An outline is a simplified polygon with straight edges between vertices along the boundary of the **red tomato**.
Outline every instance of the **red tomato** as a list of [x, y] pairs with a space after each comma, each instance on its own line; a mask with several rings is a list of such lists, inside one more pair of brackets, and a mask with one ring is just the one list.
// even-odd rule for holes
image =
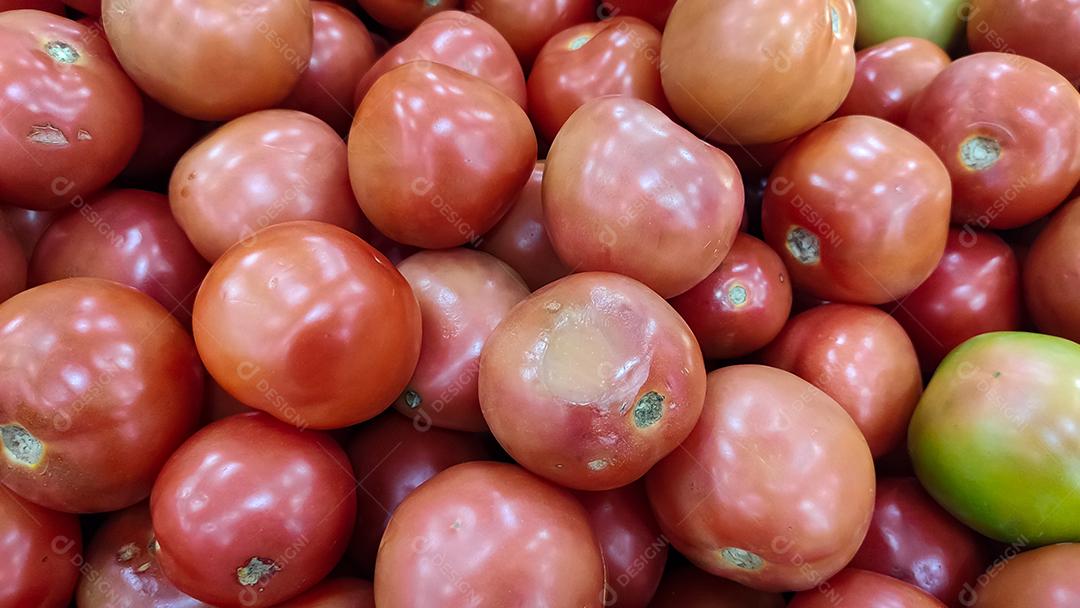
[[668, 556], [668, 541], [661, 533], [652, 513], [642, 484], [632, 484], [621, 488], [600, 492], [578, 492], [577, 496], [587, 511], [592, 529], [598, 537], [607, 575], [607, 586], [604, 606], [623, 608], [644, 608], [648, 606], [659, 584]]
[[343, 141], [327, 124], [308, 114], [291, 110], [268, 110], [249, 114], [225, 124], [187, 151], [176, 165], [169, 183], [169, 201], [177, 221], [206, 260], [215, 261], [233, 244], [251, 239], [254, 233], [267, 226], [295, 220], [314, 220], [352, 229], [358, 226], [360, 214], [349, 184], [347, 150]]
[[151, 298], [131, 288], [103, 279], [78, 278], [58, 280], [24, 292], [0, 304], [0, 344], [0, 435], [4, 448], [0, 481], [28, 499], [56, 510], [83, 513], [109, 511], [126, 507], [146, 497], [156, 475], [168, 457], [190, 433], [198, 419], [203, 377], [192, 341], [177, 320]]
[[826, 304], [792, 317], [777, 339], [762, 352], [762, 363], [794, 373], [834, 398], [852, 418], [862, 432], [875, 458], [886, 454], [902, 443], [912, 414], [922, 392], [922, 378], [915, 349], [902, 327], [886, 313], [874, 307], [840, 304]]
[[905, 128], [926, 142], [941, 157], [952, 179], [953, 194], [952, 220], [986, 228], [1010, 228], [1025, 224], [1044, 216], [1063, 201], [1080, 179], [1080, 94], [1067, 79], [1036, 61], [1006, 53], [980, 53], [957, 60], [932, 81], [913, 102]]
[[598, 543], [583, 508], [570, 494], [508, 463], [475, 462], [458, 465], [441, 472], [412, 493], [397, 509], [380, 546], [375, 572], [376, 605], [398, 608], [459, 608], [479, 606], [536, 606], [598, 608], [603, 605], [604, 565]]
[[594, 9], [595, 0], [464, 0], [464, 10], [488, 22], [503, 35], [515, 52], [523, 65], [527, 68], [531, 65], [543, 46], [550, 38], [572, 26], [594, 20], [596, 13]]
[[602, 19], [620, 16], [631, 16], [640, 18], [650, 22], [656, 28], [663, 30], [676, 0], [601, 0], [596, 14]]
[[57, 209], [82, 196], [100, 189], [120, 173], [136, 149], [141, 135], [142, 107], [137, 90], [114, 59], [108, 43], [85, 26], [52, 14], [28, 9], [0, 14], [0, 95], [0, 201], [34, 209]]
[[79, 568], [83, 565], [81, 533], [78, 516], [49, 510], [26, 500], [5, 488], [0, 487], [0, 605], [7, 607], [65, 608], [70, 604], [79, 574]]
[[386, 408], [402, 392], [416, 365], [420, 348], [420, 311], [409, 284], [386, 259], [362, 240], [340, 228], [317, 222], [287, 222], [259, 231], [249, 243], [232, 248], [214, 264], [199, 291], [194, 308], [194, 337], [207, 370], [221, 386], [242, 402], [300, 427], [339, 428], [372, 418]]
[[1080, 283], [1080, 249], [1077, 245], [1080, 240], [1080, 198], [1076, 198], [1058, 211], [1038, 236], [1030, 250], [1024, 265], [1024, 292], [1029, 311], [1040, 330], [1075, 341], [1080, 341], [1080, 307], [1077, 300], [1077, 287]]
[[758, 0], [754, 2], [718, 2], [714, 0], [683, 0], [674, 7], [664, 31], [661, 72], [665, 93], [676, 113], [696, 133], [709, 141], [747, 145], [781, 141], [804, 132], [824, 121], [838, 108], [850, 89], [855, 71], [855, 10], [851, 0], [838, 0], [828, 3], [817, 0]]
[[766, 345], [778, 335], [787, 320], [792, 307], [792, 291], [785, 267], [777, 254], [763, 242], [744, 233], [739, 232], [730, 251], [716, 270], [693, 288], [671, 300], [671, 304], [692, 329], [706, 357], [725, 359], [741, 357]]
[[165, 195], [140, 190], [111, 190], [99, 195], [58, 217], [44, 233], [36, 248], [30, 268], [31, 282], [36, 285], [63, 278], [82, 276], [109, 279], [136, 288], [150, 296], [182, 321], [189, 323], [195, 294], [209, 266], [194, 248], [172, 216]]
[[660, 32], [650, 24], [632, 17], [617, 17], [607, 21], [584, 23], [561, 31], [550, 39], [540, 52], [527, 81], [529, 113], [543, 138], [550, 142], [573, 113], [587, 101], [604, 96], [625, 96], [640, 99], [668, 114], [672, 114], [661, 85]]
[[856, 66], [854, 83], [843, 103], [836, 112], [837, 116], [856, 115], [871, 115], [902, 126], [905, 122], [913, 100], [932, 80], [950, 64], [950, 58], [937, 44], [922, 38], [898, 37], [862, 50], [856, 54]]
[[31, 256], [38, 240], [53, 220], [58, 215], [58, 211], [52, 211], [32, 210], [15, 207], [0, 206], [0, 215], [4, 216], [10, 225], [27, 259]]
[[358, 108], [348, 142], [349, 172], [355, 196], [368, 219], [379, 231], [398, 242], [428, 248], [448, 248], [476, 240], [499, 220], [528, 180], [536, 160], [537, 147], [535, 135], [524, 111], [505, 95], [478, 78], [438, 63], [419, 62], [398, 67], [378, 80]]
[[1019, 330], [1021, 325], [1020, 274], [1017, 259], [1009, 245], [993, 233], [967, 227], [950, 229], [944, 255], [931, 276], [914, 291], [900, 301], [892, 313], [909, 335], [919, 356], [924, 372], [931, 373], [950, 351], [973, 336], [989, 332]]
[[205, 602], [224, 607], [273, 606], [310, 588], [329, 573], [345, 550], [356, 517], [355, 481], [346, 455], [339, 445], [321, 432], [301, 431], [260, 412], [233, 416], [208, 425], [185, 442], [168, 461], [154, 485], [150, 504], [158, 559], [163, 572], [178, 589]]
[[874, 117], [852, 116], [831, 120], [794, 143], [773, 171], [763, 202], [762, 220], [765, 239], [781, 256], [797, 289], [820, 299], [865, 304], [882, 304], [908, 295], [931, 274], [943, 254], [948, 232], [950, 201], [950, 176], [931, 149], [899, 127]]
[[336, 578], [326, 580], [302, 595], [278, 605], [274, 608], [376, 608], [374, 601], [374, 588], [370, 581], [352, 578]]
[[414, 0], [358, 0], [360, 7], [369, 15], [381, 24], [392, 30], [407, 31], [411, 30], [427, 18], [439, 12], [455, 9], [459, 6], [460, 0], [425, 0], [421, 2]]
[[789, 605], [789, 608], [831, 608], [844, 604], [877, 608], [947, 608], [940, 601], [916, 587], [885, 575], [849, 567], [814, 589], [807, 590], [797, 594]]
[[416, 488], [441, 471], [463, 462], [488, 459], [491, 454], [481, 435], [447, 430], [429, 426], [421, 419], [408, 419], [394, 412], [388, 412], [360, 426], [348, 445], [348, 453], [362, 490], [358, 495], [357, 522], [348, 552], [361, 573], [368, 576], [374, 572], [376, 553], [385, 530], [395, 509]]
[[1080, 563], [1080, 544], [1067, 543], [1048, 546], [1017, 554], [1016, 546], [1010, 546], [979, 579], [977, 586], [966, 586], [961, 599], [965, 606], [974, 606], [978, 608], [1073, 608], [1080, 604], [1080, 579], [1076, 576]]
[[180, 0], [173, 2], [133, 2], [129, 0], [103, 0], [102, 21], [117, 57], [125, 70], [145, 93], [180, 114], [203, 120], [225, 120], [275, 105], [288, 95], [305, 69], [312, 52], [313, 27], [310, 0]]
[[724, 578], [716, 577], [690, 565], [678, 565], [668, 569], [662, 579], [650, 608], [783, 608], [785, 604], [781, 594], [754, 590]]
[[374, 64], [378, 57], [374, 42], [363, 22], [347, 9], [331, 2], [312, 0], [311, 5], [314, 24], [312, 52], [306, 68], [282, 106], [310, 113], [324, 121], [340, 134], [347, 134], [353, 118], [353, 97], [358, 82]]
[[163, 106], [144, 94], [142, 98], [144, 112], [143, 117], [142, 136], [135, 152], [122, 173], [122, 177], [150, 187], [156, 190], [160, 182], [166, 182], [173, 168], [184, 153], [203, 135], [210, 129], [211, 124], [195, 120], [179, 114]]
[[1063, 45], [1061, 41], [1074, 40], [1080, 36], [1080, 4], [1075, 0], [974, 0], [966, 7], [967, 29], [967, 40], [971, 49], [977, 52], [992, 51], [1018, 54], [1041, 62], [1057, 71], [1075, 84], [1080, 86], [1080, 54], [1073, 45]]
[[737, 234], [743, 206], [742, 184], [735, 165], [727, 155], [700, 140], [644, 101], [621, 96], [591, 100], [578, 109], [563, 127], [548, 153], [542, 191], [544, 213], [550, 238], [561, 259], [576, 270], [618, 272], [644, 283], [664, 297], [672, 297], [690, 289], [715, 270], [728, 252]]
[[652, 465], [676, 448], [690, 433], [700, 414], [704, 393], [705, 371], [698, 345], [686, 324], [666, 302], [637, 281], [611, 273], [581, 273], [564, 278], [540, 290], [512, 310], [488, 339], [481, 356], [479, 393], [482, 411], [494, 436], [515, 460], [530, 470], [569, 488], [602, 491], [628, 484], [644, 475]]
[[799, 590], [813, 588], [843, 568], [855, 554], [866, 533], [873, 512], [875, 480], [872, 456], [858, 428], [836, 402], [812, 385], [785, 371], [757, 365], [736, 365], [709, 374], [705, 408], [692, 434], [680, 448], [652, 468], [645, 480], [650, 500], [662, 530], [677, 550], [706, 571], [764, 591]]
[[0, 214], [0, 303], [27, 288], [27, 257], [23, 250], [15, 230], [5, 215]]

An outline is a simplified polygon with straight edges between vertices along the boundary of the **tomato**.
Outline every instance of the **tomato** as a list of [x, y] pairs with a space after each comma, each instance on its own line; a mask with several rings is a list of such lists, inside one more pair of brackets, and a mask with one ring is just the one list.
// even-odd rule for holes
[[414, 0], [358, 0], [360, 7], [374, 19], [391, 30], [404, 31], [412, 30], [427, 18], [439, 12], [456, 9], [461, 0], [425, 0], [421, 2]]
[[489, 23], [503, 35], [526, 68], [530, 67], [544, 45], [550, 38], [572, 26], [594, 20], [596, 16], [593, 0], [464, 0], [464, 10], [468, 13], [474, 15]]
[[378, 80], [358, 108], [348, 142], [349, 173], [356, 198], [371, 224], [394, 241], [426, 248], [447, 248], [473, 241], [496, 224], [528, 180], [537, 157], [536, 138], [525, 112], [506, 96], [478, 78], [438, 63], [419, 62], [396, 67]]
[[536, 163], [531, 177], [500, 221], [484, 235], [478, 244], [480, 249], [495, 256], [513, 268], [533, 291], [569, 274], [570, 270], [558, 257], [551, 243], [544, 223], [541, 192], [545, 163], [542, 159]]
[[587, 511], [590, 523], [599, 541], [607, 575], [607, 587], [604, 605], [622, 608], [644, 608], [649, 605], [663, 573], [668, 554], [668, 542], [662, 535], [652, 513], [642, 484], [634, 484], [602, 492], [580, 492], [576, 495]]
[[644, 101], [625, 97], [608, 97], [588, 101], [571, 116], [555, 140], [547, 157], [542, 193], [545, 220], [553, 246], [562, 260], [576, 270], [617, 272], [643, 282], [664, 297], [672, 297], [690, 289], [716, 269], [730, 249], [738, 230], [743, 204], [742, 186], [736, 167], [726, 154], [703, 142]]
[[796, 289], [825, 300], [865, 304], [880, 304], [901, 298], [912, 291], [930, 275], [941, 258], [947, 238], [950, 206], [950, 176], [931, 149], [896, 125], [872, 117], [850, 116], [831, 120], [794, 143], [773, 171], [763, 202], [762, 220], [765, 239], [782, 257]]
[[1076, 198], [1058, 211], [1036, 239], [1025, 261], [1023, 276], [1025, 296], [1028, 308], [1037, 326], [1044, 332], [1060, 336], [1075, 341], [1080, 341], [1080, 308], [1077, 304], [1076, 287], [1080, 278], [1080, 249], [1076, 248], [1080, 236], [1080, 198]]
[[0, 214], [0, 303], [27, 288], [27, 257], [13, 227], [5, 215]]
[[649, 22], [658, 29], [663, 30], [676, 0], [602, 0], [596, 14], [603, 19], [620, 16], [631, 16], [640, 18]]
[[158, 561], [167, 578], [180, 590], [207, 603], [222, 606], [270, 606], [300, 594], [326, 576], [343, 554], [355, 520], [355, 482], [345, 452], [325, 434], [297, 429], [260, 412], [232, 416], [204, 427], [181, 446], [169, 460], [154, 485], [150, 504]]
[[778, 593], [769, 593], [748, 588], [726, 579], [714, 576], [690, 565], [679, 565], [669, 568], [663, 577], [650, 608], [783, 608], [785, 604], [782, 596]]
[[26, 498], [55, 510], [81, 513], [117, 510], [145, 498], [157, 473], [170, 454], [193, 429], [199, 413], [203, 378], [192, 340], [176, 319], [148, 296], [126, 286], [100, 279], [77, 278], [56, 281], [21, 293], [0, 305], [0, 438], [4, 447], [0, 481]]
[[349, 578], [326, 579], [311, 590], [296, 598], [275, 606], [275, 608], [375, 608], [373, 586], [371, 582], [359, 579]]
[[24, 499], [7, 489], [0, 487], [0, 605], [13, 607], [32, 606], [39, 608], [66, 608], [70, 603], [82, 564], [82, 542], [78, 516], [49, 510]]
[[497, 440], [518, 463], [535, 473], [568, 487], [586, 490], [611, 489], [635, 481], [686, 438], [699, 417], [704, 396], [705, 370], [698, 345], [686, 324], [664, 300], [633, 279], [610, 273], [581, 273], [553, 282], [513, 308], [487, 340], [480, 361], [479, 394], [484, 417]]
[[703, 281], [688, 291], [671, 300], [671, 304], [692, 329], [706, 357], [724, 359], [741, 357], [766, 345], [778, 335], [788, 318], [792, 303], [792, 291], [787, 272], [778, 255], [763, 242], [744, 233], [739, 233], [731, 249], [719, 267]]
[[111, 190], [96, 196], [58, 217], [44, 233], [36, 248], [30, 267], [31, 282], [36, 285], [63, 278], [81, 276], [108, 279], [136, 288], [150, 296], [182, 321], [190, 322], [190, 313], [196, 292], [209, 267], [194, 248], [172, 216], [165, 195], [139, 190]]
[[420, 352], [420, 311], [410, 286], [387, 259], [357, 237], [340, 228], [317, 222], [286, 222], [258, 231], [249, 243], [232, 248], [214, 264], [199, 291], [194, 308], [194, 337], [205, 366], [219, 384], [243, 403], [301, 427], [339, 428], [372, 418], [389, 406], [405, 387], [414, 370]]
[[914, 585], [952, 606], [965, 605], [962, 601], [964, 586], [975, 581], [990, 560], [987, 542], [952, 517], [929, 497], [914, 478], [878, 478], [875, 509], [869, 532], [850, 566], [890, 576]]
[[488, 606], [556, 606], [598, 608], [603, 605], [604, 567], [599, 546], [583, 508], [570, 494], [508, 463], [475, 462], [457, 465], [438, 474], [407, 497], [397, 509], [380, 546], [375, 572], [376, 605], [400, 608]]
[[830, 608], [842, 604], [880, 608], [946, 608], [945, 604], [915, 586], [878, 573], [852, 568], [847, 568], [814, 589], [796, 594], [788, 608]]
[[960, 599], [965, 605], [980, 608], [1070, 608], [1080, 603], [1080, 583], [1075, 575], [1080, 564], [1080, 544], [1060, 544], [1017, 554], [1017, 549], [1015, 545], [1007, 549], [1005, 554], [995, 562], [980, 579], [977, 587], [968, 586]]
[[838, 404], [814, 386], [785, 371], [757, 365], [735, 365], [709, 373], [705, 406], [700, 421], [680, 448], [656, 465], [646, 477], [647, 491], [658, 522], [675, 549], [706, 571], [764, 591], [800, 590], [815, 587], [845, 566], [856, 552], [867, 531], [873, 511], [875, 482], [872, 456], [857, 426]]
[[980, 53], [954, 61], [915, 98], [905, 127], [932, 147], [948, 168], [953, 185], [952, 221], [997, 229], [1016, 227], [1039, 219], [1063, 201], [1080, 179], [1080, 95], [1068, 80], [1040, 63], [1019, 56], [1001, 53]]
[[966, 0], [854, 0], [858, 19], [856, 43], [860, 49], [879, 44], [898, 37], [913, 37], [926, 39], [947, 50], [954, 46], [963, 34], [965, 14], [970, 8]]
[[363, 491], [358, 494], [357, 524], [349, 547], [349, 554], [361, 573], [368, 575], [374, 572], [375, 560], [380, 541], [395, 509], [416, 488], [441, 471], [463, 462], [488, 459], [491, 454], [481, 435], [452, 431], [430, 426], [422, 419], [408, 419], [394, 412], [388, 412], [360, 426], [348, 444], [348, 454]]
[[88, 27], [56, 15], [34, 10], [15, 10], [0, 15], [0, 87], [0, 201], [34, 209], [57, 209], [78, 196], [99, 190], [120, 173], [136, 149], [141, 135], [142, 109], [138, 91], [113, 58], [107, 41], [92, 34]]
[[358, 106], [377, 81], [384, 75], [400, 65], [411, 62], [423, 62], [419, 67], [425, 68], [430, 64], [445, 65], [477, 77], [498, 89], [524, 109], [526, 102], [526, 83], [522, 68], [513, 50], [496, 29], [484, 21], [470, 14], [457, 11], [448, 11], [428, 18], [404, 40], [387, 51], [360, 80], [354, 94], [354, 106]]
[[909, 335], [919, 356], [924, 372], [931, 373], [949, 352], [968, 339], [983, 333], [1020, 329], [1021, 306], [1020, 297], [1020, 270], [1012, 248], [995, 234], [968, 226], [961, 229], [951, 227], [943, 257], [931, 276], [896, 306], [892, 313]]
[[660, 32], [650, 24], [632, 17], [617, 17], [606, 21], [585, 23], [564, 30], [553, 36], [541, 50], [527, 81], [529, 112], [543, 138], [551, 142], [572, 113], [586, 102], [599, 97], [617, 95], [640, 99], [668, 114], [672, 114], [661, 85]]
[[791, 319], [777, 338], [762, 352], [762, 362], [794, 373], [834, 398], [852, 418], [863, 433], [874, 457], [882, 456], [901, 444], [912, 413], [922, 392], [922, 379], [916, 352], [904, 329], [888, 314], [874, 307], [840, 304], [826, 304], [802, 313]]
[[252, 239], [255, 232], [270, 225], [296, 220], [314, 220], [352, 229], [358, 225], [360, 213], [348, 182], [347, 150], [343, 141], [327, 124], [307, 114], [292, 110], [267, 110], [247, 115], [227, 123], [188, 150], [176, 165], [169, 183], [169, 201], [177, 220], [201, 254], [211, 262], [217, 260], [232, 245]]
[[103, 0], [102, 21], [117, 58], [140, 89], [165, 106], [183, 115], [202, 120], [226, 120], [254, 111], [271, 107], [283, 100], [298, 81], [311, 55], [313, 35], [312, 14], [309, 0], [248, 0], [240, 3], [229, 0], [182, 0], [164, 3]]
[[38, 240], [59, 212], [57, 211], [31, 210], [14, 207], [0, 206], [0, 212], [6, 219], [27, 258], [31, 256]]
[[152, 189], [158, 188], [160, 182], [167, 182], [169, 175], [179, 159], [196, 141], [210, 129], [211, 124], [195, 120], [179, 114], [163, 106], [149, 97], [142, 95], [143, 115], [142, 135], [135, 152], [120, 176]]
[[346, 135], [352, 122], [353, 96], [358, 82], [374, 64], [378, 57], [373, 39], [362, 21], [347, 9], [331, 2], [312, 0], [311, 5], [314, 25], [312, 52], [306, 68], [282, 106], [310, 113], [329, 124], [339, 134]]
[[753, 2], [702, 0], [682, 0], [672, 11], [664, 31], [661, 59], [663, 88], [672, 107], [694, 132], [710, 141], [745, 145], [775, 142], [803, 133], [824, 121], [839, 107], [852, 84], [855, 68], [855, 54], [852, 45], [855, 33], [855, 11], [851, 0], [760, 0]]
[[1080, 523], [1074, 515], [1080, 507], [1080, 457], [1069, 438], [1073, 426], [1080, 425], [1080, 345], [1055, 337], [1018, 332], [998, 332], [975, 337], [958, 347], [941, 363], [926, 389], [911, 421], [908, 443], [915, 471], [926, 490], [959, 520], [986, 536], [1002, 541], [1038, 545], [1080, 539]]
[[950, 57], [938, 46], [923, 38], [901, 37], [892, 39], [859, 51], [856, 55], [856, 67], [854, 83], [843, 103], [837, 111], [837, 115], [871, 115], [902, 126], [905, 122], [913, 100], [939, 74], [950, 64]]
[[487, 427], [481, 412], [478, 395], [478, 376], [481, 352], [488, 337], [513, 306], [530, 295], [529, 289], [511, 268], [488, 254], [466, 249], [421, 251], [399, 264], [398, 269], [409, 282], [420, 304], [423, 332], [419, 362], [408, 387], [393, 406], [403, 414], [423, 420], [424, 424], [465, 431], [486, 431]]
[[1073, 47], [1060, 45], [1057, 41], [1076, 39], [1080, 34], [1080, 4], [1075, 0], [974, 0], [964, 8], [967, 21], [967, 40], [971, 49], [977, 52], [996, 51], [1021, 55], [1044, 63], [1076, 84], [1080, 84], [1080, 56]]

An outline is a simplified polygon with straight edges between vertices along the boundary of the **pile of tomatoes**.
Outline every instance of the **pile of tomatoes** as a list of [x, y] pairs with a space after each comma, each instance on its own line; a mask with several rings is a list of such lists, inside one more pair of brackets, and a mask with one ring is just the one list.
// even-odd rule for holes
[[264, 607], [321, 608], [1077, 608], [1080, 604], [1080, 52], [1080, 0], [62, 0], [0, 0], [0, 608]]

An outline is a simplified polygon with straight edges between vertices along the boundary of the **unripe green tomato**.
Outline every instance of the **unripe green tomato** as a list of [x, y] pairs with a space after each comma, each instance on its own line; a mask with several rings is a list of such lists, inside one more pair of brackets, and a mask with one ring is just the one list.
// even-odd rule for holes
[[864, 48], [901, 36], [913, 36], [927, 39], [947, 50], [954, 45], [964, 31], [965, 21], [970, 12], [970, 0], [855, 0], [857, 20], [856, 48]]

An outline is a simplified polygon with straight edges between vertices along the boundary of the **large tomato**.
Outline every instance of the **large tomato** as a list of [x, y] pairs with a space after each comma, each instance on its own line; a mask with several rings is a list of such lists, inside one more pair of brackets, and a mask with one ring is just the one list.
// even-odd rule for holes
[[1075, 84], [1080, 85], [1080, 55], [1074, 45], [1062, 45], [1060, 41], [1077, 39], [1080, 35], [1080, 2], [1076, 0], [973, 0], [964, 8], [967, 19], [967, 40], [971, 49], [976, 52], [995, 51], [1019, 54], [1043, 63], [1060, 73]]
[[1076, 576], [1080, 566], [1080, 544], [1060, 544], [1017, 554], [1013, 550], [1007, 558], [996, 561], [980, 579], [978, 586], [966, 586], [962, 600], [965, 606], [973, 606], [977, 608], [1072, 608], [1080, 604], [1080, 579]]
[[998, 332], [975, 337], [954, 350], [939, 366], [922, 397], [910, 424], [908, 443], [916, 473], [927, 491], [958, 519], [983, 534], [999, 540], [1034, 545], [1080, 540], [1080, 520], [1075, 515], [1080, 507], [1080, 457], [1070, 429], [1080, 426], [1080, 345], [1060, 338], [1019, 332]]
[[142, 109], [139, 93], [112, 56], [108, 42], [83, 25], [56, 15], [34, 10], [17, 10], [0, 14], [0, 112], [0, 201], [36, 209], [55, 209], [104, 186], [120, 173], [135, 151], [141, 135]]
[[610, 273], [585, 273], [568, 276], [540, 290], [512, 309], [488, 339], [481, 357], [479, 395], [484, 417], [496, 438], [516, 461], [536, 473], [573, 489], [602, 490], [625, 485], [637, 479], [687, 437], [700, 415], [704, 395], [705, 371], [699, 347], [687, 325], [665, 301], [636, 280]]
[[700, 420], [682, 447], [656, 465], [645, 478], [649, 497], [662, 530], [676, 549], [705, 571], [766, 591], [812, 589], [844, 567], [856, 553], [867, 531], [873, 511], [875, 488], [874, 467], [870, 451], [857, 426], [836, 402], [812, 385], [786, 371], [755, 365], [736, 365], [709, 374], [705, 407]]
[[53, 509], [81, 513], [117, 510], [144, 499], [164, 462], [193, 429], [198, 418], [202, 391], [202, 374], [192, 340], [174, 317], [147, 295], [127, 286], [94, 277], [58, 280], [21, 293], [0, 305], [0, 440], [4, 446], [0, 481], [26, 498]]
[[751, 589], [729, 580], [711, 575], [691, 565], [680, 564], [669, 568], [663, 577], [650, 608], [783, 608], [785, 604], [783, 597], [779, 594]]
[[837, 111], [837, 115], [866, 115], [875, 116], [899, 125], [904, 124], [914, 98], [941, 72], [950, 64], [950, 58], [940, 47], [922, 38], [901, 37], [892, 39], [862, 50], [856, 54], [856, 67], [854, 83], [843, 103]]
[[594, 4], [596, 0], [465, 0], [464, 10], [488, 22], [505, 37], [524, 66], [528, 68], [547, 41], [557, 34], [577, 24], [593, 20], [596, 15]]
[[765, 239], [782, 257], [797, 290], [825, 300], [879, 305], [909, 294], [931, 274], [943, 254], [948, 232], [950, 201], [950, 175], [931, 149], [901, 128], [880, 119], [864, 116], [848, 116], [829, 121], [797, 141], [773, 170], [763, 203], [762, 220]]
[[417, 489], [397, 509], [380, 546], [375, 572], [376, 605], [398, 608], [462, 608], [480, 606], [536, 606], [598, 608], [603, 605], [605, 574], [600, 548], [583, 508], [573, 496], [511, 464], [488, 462], [465, 463], [443, 471]]
[[398, 397], [413, 373], [419, 355], [421, 335], [420, 309], [409, 285], [387, 259], [362, 240], [341, 228], [317, 222], [286, 222], [257, 232], [249, 243], [232, 248], [214, 264], [199, 291], [194, 308], [194, 337], [207, 370], [222, 387], [246, 404], [301, 427], [328, 428], [344, 427], [376, 416]]
[[52, 511], [23, 499], [6, 488], [0, 487], [0, 606], [10, 607], [63, 608], [69, 606], [82, 566], [82, 539], [78, 516]]
[[851, 0], [681, 0], [672, 11], [663, 34], [661, 74], [664, 90], [675, 112], [699, 135], [713, 142], [751, 144], [776, 142], [803, 133], [827, 119], [840, 105], [851, 87], [855, 69], [855, 11]]
[[838, 605], [849, 605], [870, 608], [946, 608], [945, 604], [919, 588], [883, 574], [852, 568], [847, 568], [816, 588], [797, 593], [787, 608], [833, 608]]
[[1040, 330], [1075, 341], [1080, 341], [1080, 301], [1076, 295], [1080, 284], [1080, 197], [1069, 203], [1056, 214], [1037, 237], [1026, 258], [1023, 275], [1025, 296], [1030, 313]]
[[914, 37], [926, 39], [947, 50], [952, 48], [963, 34], [964, 26], [963, 21], [970, 7], [968, 0], [855, 0], [855, 7], [858, 14], [858, 24], [856, 42], [860, 48], [870, 47], [898, 37]]
[[738, 231], [743, 205], [742, 183], [734, 163], [725, 153], [702, 141], [644, 101], [626, 97], [606, 97], [585, 102], [564, 125], [548, 153], [542, 191], [544, 214], [551, 241], [560, 258], [575, 270], [617, 272], [643, 282], [664, 297], [672, 297], [690, 289], [716, 269], [729, 250]]

